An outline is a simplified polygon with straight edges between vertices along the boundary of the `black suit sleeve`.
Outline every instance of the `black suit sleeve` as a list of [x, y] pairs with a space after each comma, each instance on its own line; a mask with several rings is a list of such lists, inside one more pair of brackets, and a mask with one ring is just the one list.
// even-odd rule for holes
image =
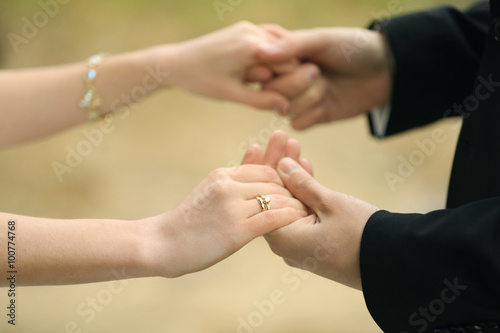
[[470, 92], [477, 74], [488, 30], [489, 20], [489, 8], [487, 2], [481, 2], [463, 13], [451, 7], [445, 7], [395, 18], [380, 22], [387, 36], [393, 56], [395, 69], [390, 114], [386, 135], [398, 133], [416, 127], [425, 125], [448, 116], [457, 115], [450, 112], [455, 104], [462, 104], [465, 98]]
[[[500, 197], [495, 197], [467, 204], [451, 210], [442, 210], [424, 214], [399, 214], [382, 211], [376, 213], [369, 219], [362, 236], [360, 262], [363, 291], [368, 308], [374, 319], [385, 332], [432, 332], [436, 329], [445, 328], [449, 330], [435, 332], [496, 332], [500, 330], [479, 330], [475, 329], [451, 330], [450, 327], [461, 327], [488, 322], [500, 323]], [[489, 8], [487, 3], [481, 3], [462, 13], [452, 8], [442, 8], [390, 20], [384, 25], [395, 59], [395, 73], [391, 113], [386, 134], [393, 134], [434, 121], [454, 113], [449, 111], [455, 103], [462, 104], [471, 91], [478, 72], [489, 24]]]
[[500, 322], [500, 197], [472, 203], [452, 210], [440, 210], [423, 215], [419, 214], [399, 214], [379, 211], [370, 218], [365, 228], [362, 239], [360, 260], [363, 290], [368, 309], [379, 326], [386, 332], [430, 332], [439, 327], [454, 327], [487, 322]]

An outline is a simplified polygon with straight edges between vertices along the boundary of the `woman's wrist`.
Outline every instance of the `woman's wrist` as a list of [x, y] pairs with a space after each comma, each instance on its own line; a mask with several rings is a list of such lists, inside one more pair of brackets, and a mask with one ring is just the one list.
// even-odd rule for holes
[[125, 53], [112, 55], [102, 61], [97, 71], [97, 77], [95, 87], [102, 100], [102, 112], [106, 113], [118, 110], [140, 101], [147, 96], [152, 94], [159, 90], [169, 86], [170, 75], [164, 65], [165, 61], [162, 60], [156, 47]]
[[157, 75], [161, 75], [163, 79], [159, 83], [159, 88], [164, 89], [180, 85], [178, 78], [183, 74], [185, 61], [185, 56], [183, 59], [183, 53], [182, 49], [184, 43], [177, 43], [175, 44], [169, 44], [161, 45], [145, 50], [147, 54], [146, 56], [149, 62], [149, 67], [154, 70]]
[[177, 276], [176, 272], [175, 261], [171, 256], [174, 252], [168, 248], [173, 246], [176, 236], [174, 231], [167, 228], [171, 219], [171, 213], [167, 212], [162, 214], [148, 218], [136, 221], [135, 226], [142, 245], [142, 249], [137, 259], [137, 266], [145, 277], [173, 277]]
[[124, 279], [149, 277], [158, 276], [155, 267], [153, 248], [151, 238], [151, 223], [146, 219], [140, 220], [115, 221], [119, 223], [111, 229], [118, 228], [116, 231], [113, 231], [113, 235], [109, 242], [108, 247], [113, 247], [116, 249], [110, 249], [110, 253], [114, 253], [109, 258], [108, 266], [115, 272], [119, 272], [120, 278]]

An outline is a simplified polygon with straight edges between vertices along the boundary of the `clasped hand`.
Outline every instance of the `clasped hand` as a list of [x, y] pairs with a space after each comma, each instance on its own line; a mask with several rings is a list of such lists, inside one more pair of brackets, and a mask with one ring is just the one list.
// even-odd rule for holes
[[[295, 267], [310, 269], [306, 264], [309, 259], [317, 260], [314, 273], [361, 290], [359, 255], [362, 231], [367, 221], [377, 208], [360, 200], [325, 188], [312, 177], [312, 168], [308, 161], [300, 158], [300, 146], [296, 140], [289, 140], [285, 132], [277, 131], [271, 136], [266, 153], [257, 145], [250, 147], [244, 157], [241, 166], [213, 171], [178, 206], [163, 214], [147, 220], [153, 240], [150, 244], [153, 274], [168, 277], [175, 277], [207, 268], [233, 254], [256, 237], [264, 235], [274, 253], [284, 258], [287, 263]], [[270, 209], [263, 211], [256, 198], [261, 195], [271, 198]], [[318, 245], [327, 250], [328, 255], [318, 255]]]
[[[355, 116], [368, 111], [374, 107], [383, 105], [389, 101], [392, 87], [392, 78], [389, 53], [383, 37], [380, 33], [360, 28], [322, 28], [290, 32], [277, 25], [265, 25], [257, 26], [248, 22], [242, 22], [198, 38], [164, 48], [160, 47], [159, 58], [167, 60], [170, 79], [166, 83], [181, 87], [189, 91], [210, 97], [229, 100], [261, 109], [272, 109], [292, 119], [291, 125], [297, 129], [304, 129], [316, 124]], [[260, 83], [262, 90], [257, 90], [249, 88], [247, 83]], [[169, 56], [172, 47], [176, 57]]]
[[[378, 208], [353, 197], [327, 189], [313, 178], [310, 162], [300, 159], [300, 146], [296, 141], [288, 139], [284, 132], [275, 132], [271, 138], [266, 152], [256, 145], [249, 148], [240, 167], [215, 170], [204, 180], [175, 208], [164, 214], [152, 219], [152, 233], [158, 236], [152, 244], [154, 251], [152, 266], [157, 275], [173, 277], [204, 269], [231, 255], [256, 237], [264, 235], [272, 250], [292, 266], [307, 269], [314, 267], [314, 273], [361, 290], [359, 259], [362, 233], [369, 218]], [[248, 23], [241, 23], [179, 46], [191, 59], [191, 72], [196, 72], [198, 61], [201, 68], [209, 68], [212, 74], [202, 75], [198, 81], [174, 73], [179, 85], [191, 91], [214, 97], [225, 98], [261, 108], [272, 108], [290, 117], [295, 128], [302, 129], [317, 123], [355, 116], [388, 101], [392, 83], [386, 47], [380, 34], [362, 29], [319, 29], [289, 32], [278, 26], [270, 25], [258, 27]], [[348, 58], [340, 46], [354, 44], [359, 35], [366, 37], [366, 42], [360, 51]], [[264, 195], [271, 198], [270, 210], [262, 211], [256, 196]], [[248, 90], [244, 82], [260, 82], [262, 91]], [[206, 44], [212, 46], [197, 59], [198, 54], [190, 52]], [[221, 63], [220, 53], [236, 55]], [[327, 249], [327, 255], [318, 253], [318, 248]], [[306, 265], [311, 259], [316, 261], [316, 266]], [[233, 44], [235, 32], [239, 37]]]
[[[294, 267], [301, 268], [360, 290], [362, 289], [359, 262], [361, 239], [364, 227], [372, 214], [376, 212], [379, 208], [348, 195], [336, 192], [324, 187], [313, 178], [311, 165], [307, 160], [299, 159], [300, 147], [296, 141], [288, 139], [288, 148], [293, 145], [294, 149], [286, 148], [287, 137], [285, 133], [278, 131], [271, 138], [265, 156], [259, 146], [253, 146], [249, 148], [243, 160], [243, 164], [248, 163], [264, 164], [276, 169], [286, 189], [306, 207], [308, 215], [300, 218], [296, 221], [266, 235], [266, 239], [274, 253], [284, 258], [285, 262]], [[319, 253], [319, 249], [326, 249], [326, 253]], [[289, 154], [290, 150], [295, 150], [296, 154]], [[315, 264], [311, 265], [311, 259]]]

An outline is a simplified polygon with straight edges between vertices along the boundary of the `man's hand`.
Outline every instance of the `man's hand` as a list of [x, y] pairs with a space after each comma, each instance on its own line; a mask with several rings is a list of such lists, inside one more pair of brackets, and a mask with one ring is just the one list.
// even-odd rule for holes
[[284, 258], [289, 265], [311, 271], [314, 273], [354, 288], [361, 290], [361, 280], [359, 258], [362, 233], [369, 218], [379, 208], [350, 196], [332, 191], [319, 184], [310, 174], [291, 158], [283, 158], [278, 165], [278, 171], [286, 188], [300, 201], [315, 213], [266, 235], [266, 239], [274, 253]]
[[[277, 26], [262, 26], [268, 31], [281, 39], [261, 46], [257, 52], [258, 58], [265, 63], [278, 63], [294, 58], [298, 58], [306, 62], [290, 73], [285, 74], [265, 83], [264, 90], [277, 92], [290, 99], [291, 105], [286, 111], [287, 115], [293, 118], [292, 126], [297, 129], [304, 129], [316, 124], [352, 117], [369, 111], [373, 108], [389, 102], [392, 88], [392, 77], [390, 59], [384, 38], [380, 33], [360, 28], [322, 28], [289, 32]], [[321, 69], [322, 76], [319, 75]]]

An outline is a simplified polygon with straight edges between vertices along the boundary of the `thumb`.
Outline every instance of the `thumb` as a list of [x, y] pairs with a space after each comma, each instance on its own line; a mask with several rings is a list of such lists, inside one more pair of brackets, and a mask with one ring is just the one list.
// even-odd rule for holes
[[323, 186], [295, 161], [293, 159], [286, 157], [281, 160], [278, 165], [278, 172], [285, 186], [297, 199], [316, 212], [320, 211], [322, 203], [327, 195], [328, 190]]
[[241, 84], [242, 85], [236, 85], [230, 86], [226, 88], [227, 98], [236, 102], [244, 104], [258, 109], [267, 110], [284, 110], [288, 109], [290, 103], [287, 98], [277, 92], [264, 90], [257, 91], [252, 89], [245, 85]]

